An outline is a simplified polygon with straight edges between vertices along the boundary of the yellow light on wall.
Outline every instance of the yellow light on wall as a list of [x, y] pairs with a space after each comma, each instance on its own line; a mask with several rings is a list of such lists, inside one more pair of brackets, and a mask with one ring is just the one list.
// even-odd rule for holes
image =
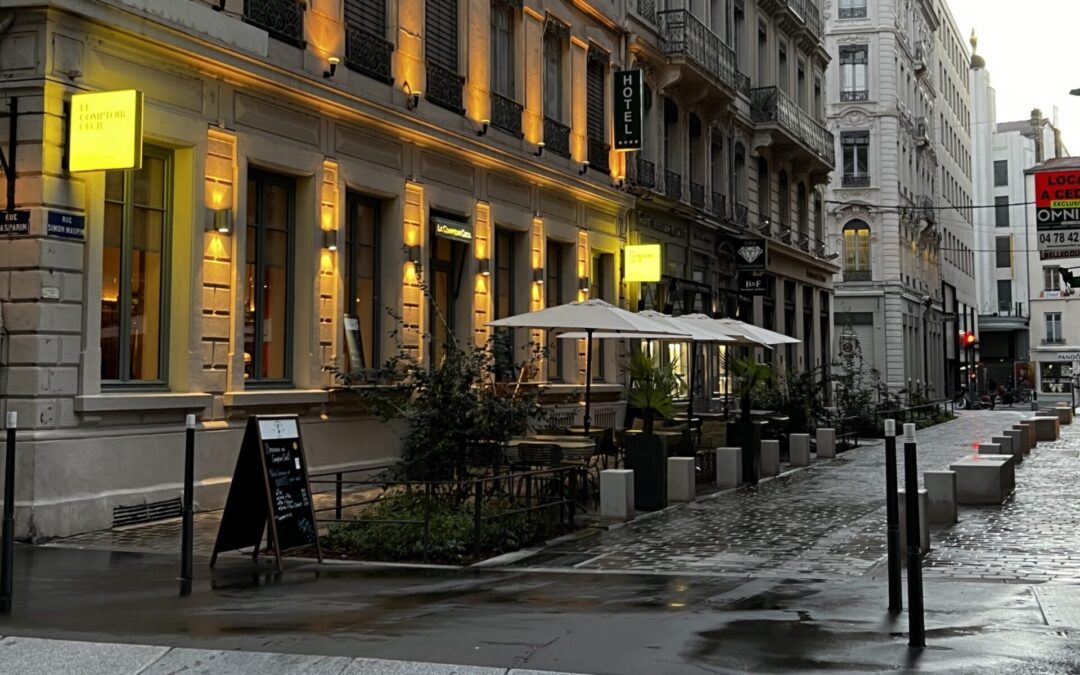
[[143, 124], [143, 93], [136, 90], [74, 94], [71, 101], [68, 166], [70, 172], [78, 172], [117, 169], [140, 169], [142, 164]]
[[625, 267], [624, 280], [631, 282], [655, 282], [661, 280], [662, 258], [661, 244], [647, 244], [645, 245], [626, 245], [625, 250]]

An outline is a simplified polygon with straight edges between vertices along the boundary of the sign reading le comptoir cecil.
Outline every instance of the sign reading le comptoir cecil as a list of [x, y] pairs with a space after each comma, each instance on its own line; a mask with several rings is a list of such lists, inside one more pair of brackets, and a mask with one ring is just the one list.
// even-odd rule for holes
[[143, 93], [135, 90], [118, 91], [78, 94], [72, 95], [68, 141], [68, 170], [72, 172], [141, 168], [143, 135]]
[[1064, 170], [1038, 172], [1034, 174], [1035, 188], [1036, 227], [1040, 259], [1080, 257], [1080, 170]]

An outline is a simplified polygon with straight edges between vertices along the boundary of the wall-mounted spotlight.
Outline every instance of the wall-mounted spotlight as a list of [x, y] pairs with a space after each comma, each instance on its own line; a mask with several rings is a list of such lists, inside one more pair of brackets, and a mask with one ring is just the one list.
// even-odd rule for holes
[[582, 164], [579, 171], [579, 175], [585, 175], [589, 168], [590, 164], [589, 160], [585, 160]]
[[421, 261], [421, 251], [420, 246], [414, 246], [416, 245], [407, 247], [407, 253], [409, 262], [416, 264], [419, 264]]
[[544, 151], [545, 145], [543, 141], [537, 143], [536, 151], [532, 154], [537, 157], [541, 157]]
[[541, 268], [534, 268], [533, 271], [533, 282], [537, 284], [544, 284], [544, 270]]
[[485, 136], [489, 128], [490, 123], [490, 119], [482, 119], [481, 122], [481, 127], [477, 131], [478, 136]]
[[340, 62], [340, 58], [336, 56], [331, 56], [328, 58], [329, 70], [323, 72], [323, 77], [327, 79], [333, 78], [336, 73], [337, 66]]
[[337, 232], [334, 230], [323, 230], [323, 238], [322, 247], [332, 252], [337, 250], [338, 246], [337, 241]]
[[614, 187], [621, 189], [626, 186], [626, 178], [623, 174], [619, 176], [617, 176], [616, 181]]
[[579, 277], [579, 290], [587, 293], [590, 289], [590, 281], [589, 277], [582, 276], [584, 277]]
[[485, 258], [477, 260], [478, 268], [478, 273], [483, 276], [490, 276], [490, 260]]
[[407, 97], [406, 102], [407, 109], [414, 110], [418, 107], [422, 93], [421, 91], [413, 91], [408, 82], [403, 82], [403, 90]]
[[209, 209], [208, 216], [205, 226], [205, 231], [212, 232], [217, 232], [223, 234], [230, 234], [232, 230], [232, 212], [228, 207], [223, 209]]

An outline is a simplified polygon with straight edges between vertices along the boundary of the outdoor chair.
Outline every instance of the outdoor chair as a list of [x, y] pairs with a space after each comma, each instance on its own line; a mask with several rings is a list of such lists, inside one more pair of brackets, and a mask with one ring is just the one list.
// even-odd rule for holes
[[562, 449], [557, 444], [543, 443], [519, 443], [518, 448], [518, 466], [524, 470], [539, 468], [551, 468], [559, 465], [563, 459]]

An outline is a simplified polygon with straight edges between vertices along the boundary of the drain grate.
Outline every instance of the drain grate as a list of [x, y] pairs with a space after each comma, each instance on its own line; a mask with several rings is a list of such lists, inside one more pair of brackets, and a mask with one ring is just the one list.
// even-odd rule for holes
[[1033, 589], [1044, 616], [1049, 626], [1056, 628], [1075, 628], [1080, 629], [1080, 588], [1072, 586], [1044, 585]]
[[171, 499], [155, 502], [129, 506], [118, 506], [113, 509], [113, 527], [119, 527], [150, 522], [178, 517], [182, 515], [182, 503], [179, 497]]

